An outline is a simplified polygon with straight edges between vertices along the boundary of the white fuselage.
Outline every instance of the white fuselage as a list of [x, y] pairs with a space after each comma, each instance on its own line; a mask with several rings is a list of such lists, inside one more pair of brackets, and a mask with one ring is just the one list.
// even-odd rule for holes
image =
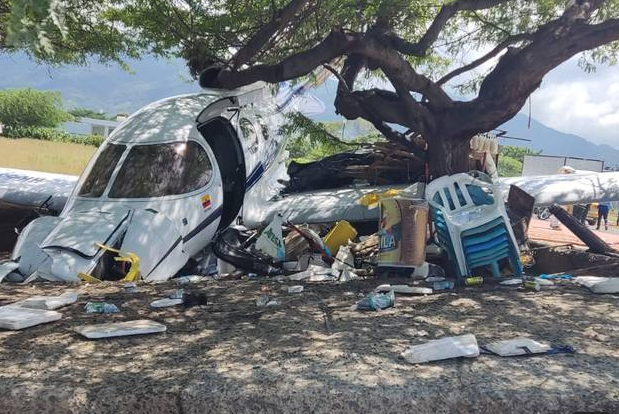
[[233, 91], [216, 90], [170, 98], [155, 102], [139, 110], [120, 125], [100, 147], [80, 177], [59, 217], [47, 217], [35, 220], [23, 230], [12, 257], [20, 262], [19, 270], [25, 278], [38, 271], [37, 276], [52, 280], [78, 280], [78, 273], [106, 272], [99, 263], [106, 252], [94, 246], [97, 242], [140, 256], [140, 270], [145, 280], [162, 280], [173, 276], [188, 260], [211, 242], [217, 230], [243, 215], [243, 204], [252, 205], [252, 200], [265, 200], [277, 194], [286, 178], [284, 140], [277, 132], [282, 116], [265, 85], [255, 85], [249, 88]]

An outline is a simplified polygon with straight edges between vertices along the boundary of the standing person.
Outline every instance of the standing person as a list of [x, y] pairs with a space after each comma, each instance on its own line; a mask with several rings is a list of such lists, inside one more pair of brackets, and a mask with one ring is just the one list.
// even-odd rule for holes
[[596, 229], [599, 230], [600, 228], [601, 222], [603, 218], [605, 225], [605, 229], [608, 230], [608, 215], [610, 208], [610, 204], [607, 202], [599, 202], [598, 205], [598, 210], [597, 225]]

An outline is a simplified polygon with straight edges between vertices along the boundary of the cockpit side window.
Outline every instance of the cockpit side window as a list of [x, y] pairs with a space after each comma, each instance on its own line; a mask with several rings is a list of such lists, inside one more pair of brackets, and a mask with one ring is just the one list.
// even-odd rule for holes
[[100, 197], [103, 193], [117, 164], [126, 148], [126, 145], [106, 144], [97, 158], [92, 168], [80, 188], [78, 195], [84, 197]]
[[195, 141], [148, 145], [138, 145], [131, 148], [109, 192], [109, 198], [143, 198], [185, 194], [203, 187], [208, 183], [212, 175], [212, 165], [205, 150]]

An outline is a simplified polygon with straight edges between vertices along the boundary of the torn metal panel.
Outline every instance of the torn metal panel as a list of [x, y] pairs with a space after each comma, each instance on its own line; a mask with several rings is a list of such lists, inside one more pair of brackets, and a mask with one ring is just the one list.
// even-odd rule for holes
[[497, 180], [502, 192], [506, 195], [510, 185], [515, 185], [534, 197], [536, 206], [548, 206], [554, 204], [564, 205], [583, 204], [594, 202], [619, 200], [619, 172], [607, 172], [605, 173], [592, 173], [558, 174], [554, 175], [505, 178]]
[[109, 211], [80, 211], [72, 212], [61, 220], [50, 234], [41, 244], [41, 249], [56, 248], [67, 249], [86, 257], [93, 257], [99, 249], [94, 243], [108, 244], [115, 234], [119, 232], [126, 223], [126, 221], [129, 217], [130, 209], [120, 207]]

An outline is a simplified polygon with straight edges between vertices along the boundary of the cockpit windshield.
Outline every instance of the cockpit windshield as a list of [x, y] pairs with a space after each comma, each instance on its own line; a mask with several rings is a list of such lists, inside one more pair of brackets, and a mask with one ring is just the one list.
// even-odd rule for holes
[[80, 188], [78, 195], [84, 197], [100, 197], [105, 190], [115, 168], [122, 155], [126, 148], [126, 145], [104, 144], [105, 146], [98, 156], [92, 168]]
[[212, 174], [212, 165], [205, 150], [197, 143], [192, 141], [171, 143], [133, 146], [130, 150], [109, 192], [109, 198], [146, 198], [185, 194], [203, 187], [209, 182]]

